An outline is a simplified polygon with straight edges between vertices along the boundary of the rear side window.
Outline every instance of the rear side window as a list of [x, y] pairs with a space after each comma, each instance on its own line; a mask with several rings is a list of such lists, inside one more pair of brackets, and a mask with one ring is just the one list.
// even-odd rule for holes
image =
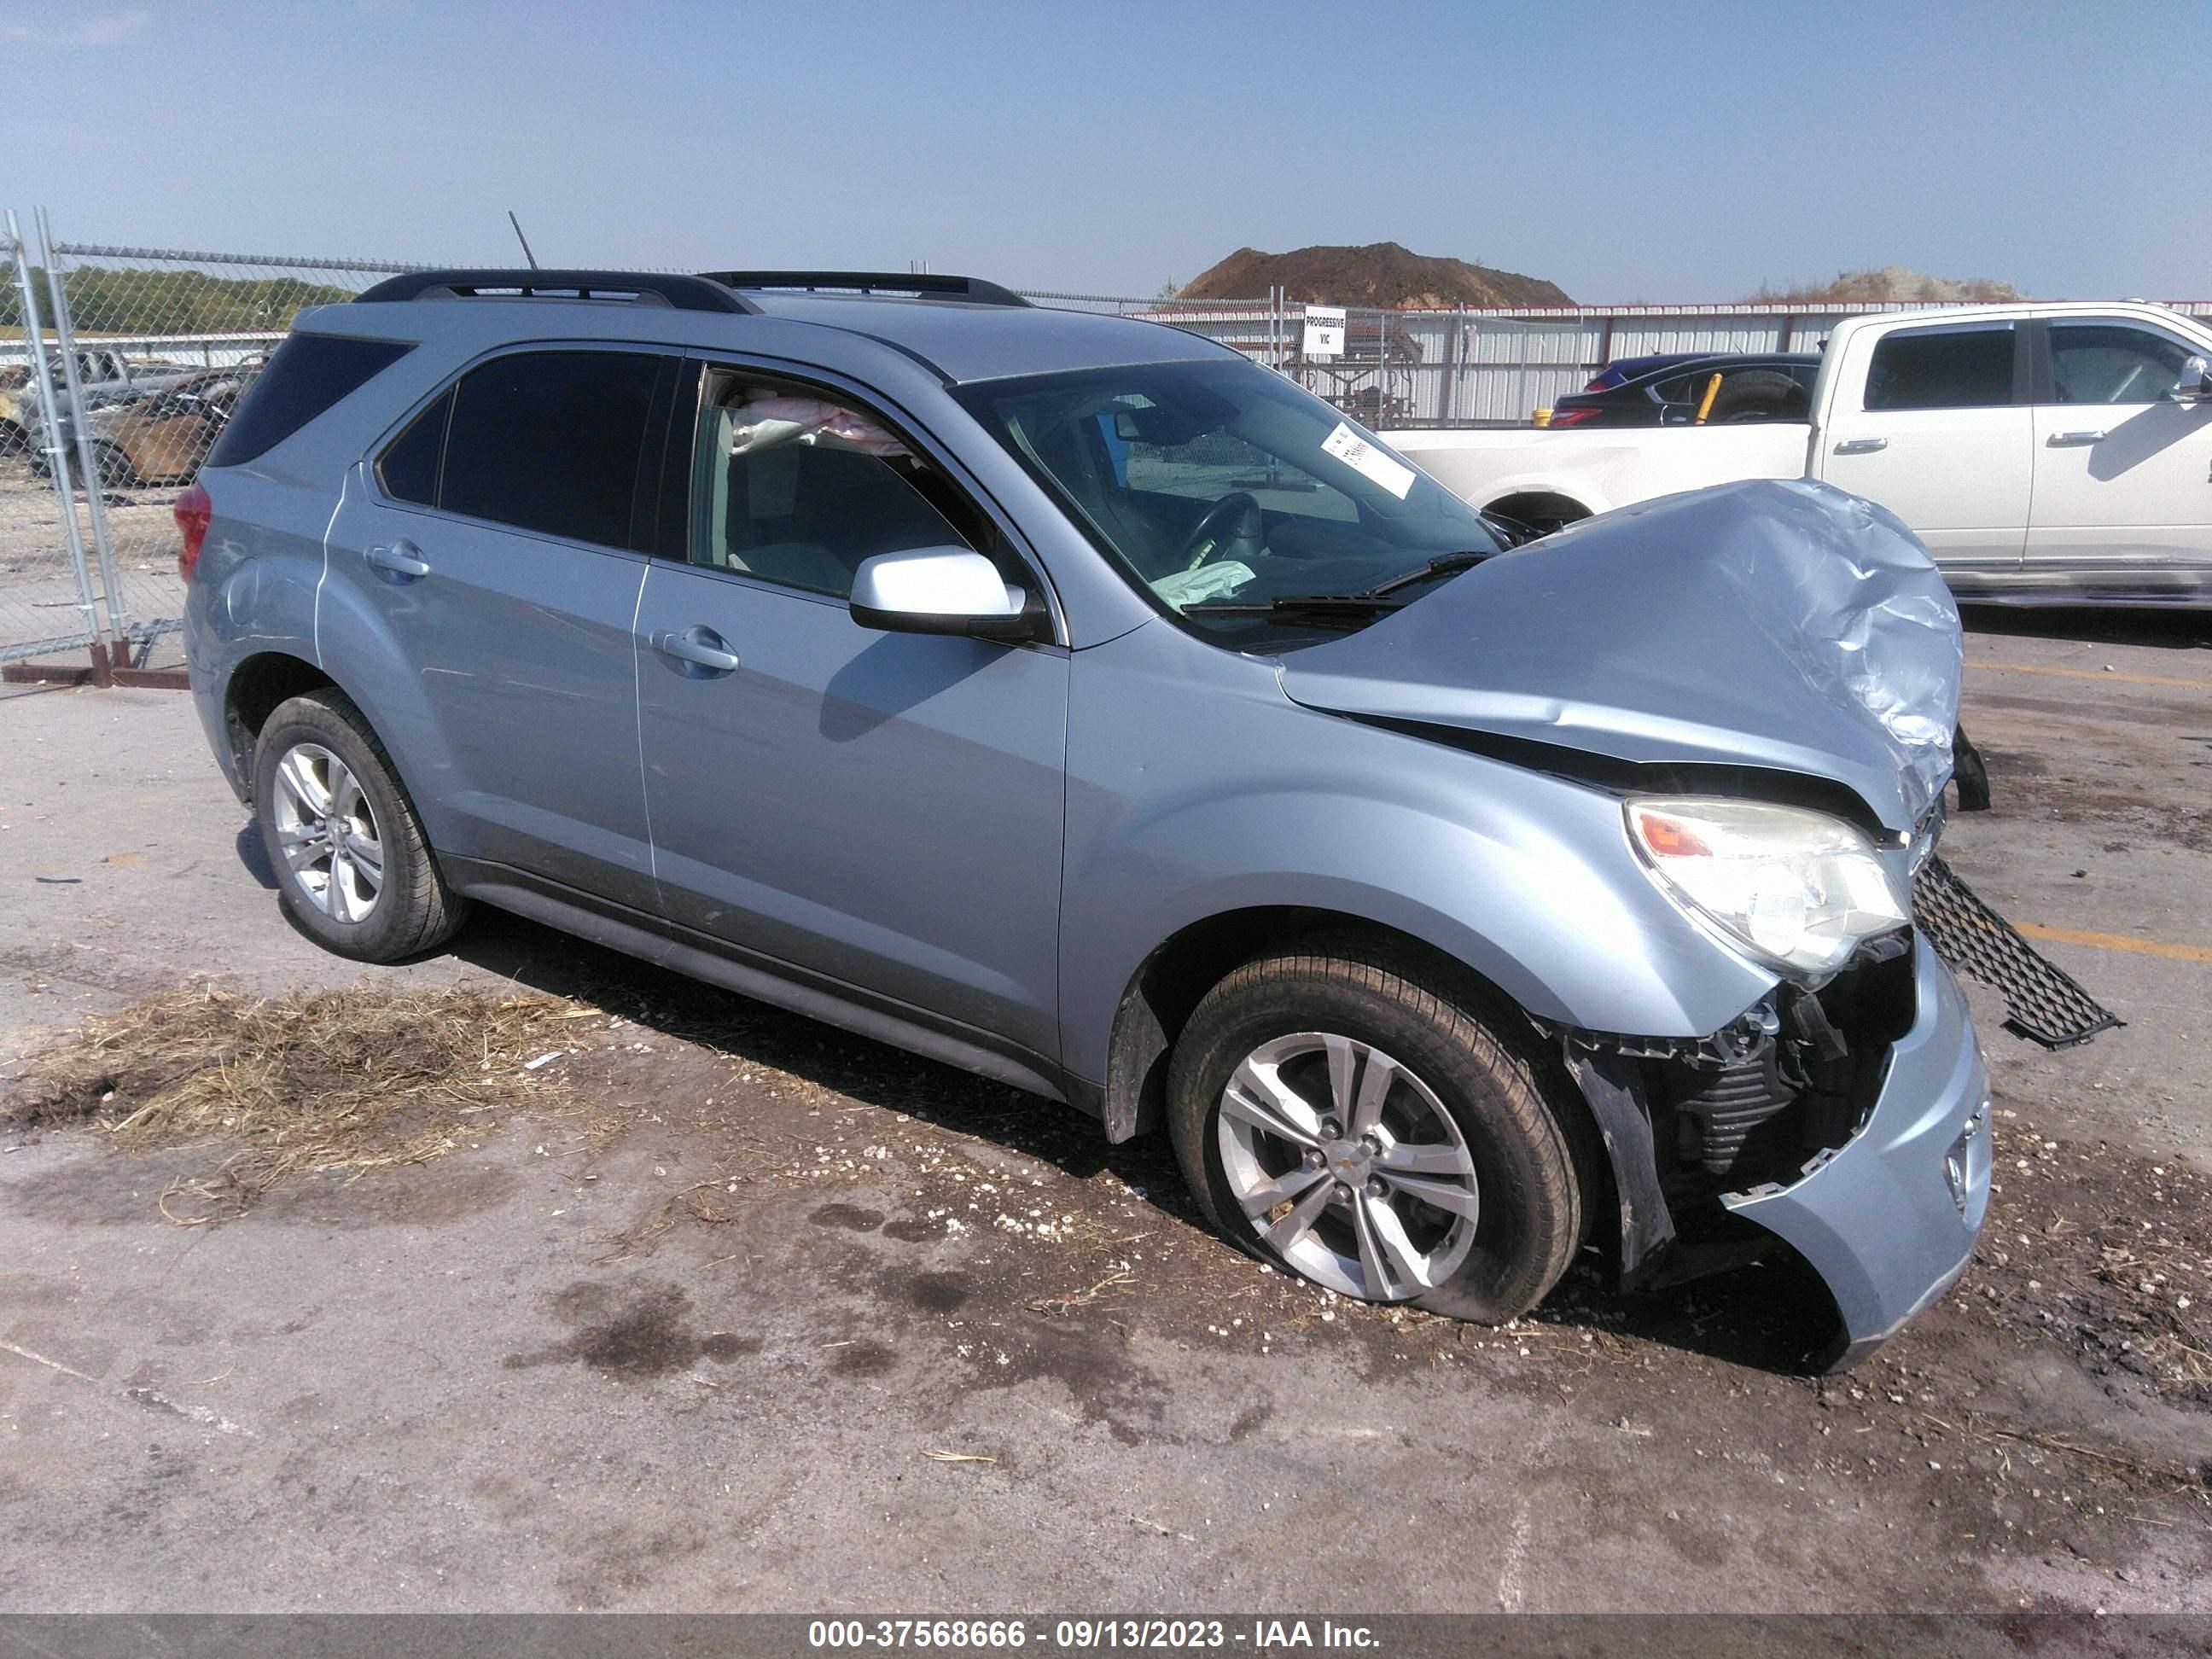
[[2002, 407], [2014, 403], [2014, 328], [2009, 323], [1898, 331], [1877, 342], [1870, 367], [1865, 403], [1868, 411]]
[[[436, 503], [441, 509], [531, 531], [621, 549], [635, 545], [632, 526], [641, 468], [652, 462], [657, 483], [660, 440], [653, 416], [666, 407], [655, 399], [665, 360], [648, 355], [599, 351], [547, 351], [501, 356], [468, 373], [453, 391]], [[419, 453], [399, 457], [419, 484], [422, 464]], [[410, 428], [385, 464], [416, 438], [416, 428]]]
[[413, 349], [410, 343], [295, 332], [281, 343], [229, 419], [206, 460], [210, 466], [235, 465], [256, 458], [310, 422]]
[[449, 390], [424, 411], [385, 453], [378, 464], [379, 478], [387, 494], [397, 500], [428, 507], [436, 506], [439, 477], [454, 392]]

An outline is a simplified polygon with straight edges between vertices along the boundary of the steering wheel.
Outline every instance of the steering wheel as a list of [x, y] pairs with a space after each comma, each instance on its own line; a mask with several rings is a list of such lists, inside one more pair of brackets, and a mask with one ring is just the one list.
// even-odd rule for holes
[[1205, 513], [1186, 538], [1175, 568], [1188, 570], [1231, 559], [1248, 559], [1261, 552], [1264, 527], [1262, 512], [1255, 498], [1249, 492], [1235, 491], [1222, 497]]

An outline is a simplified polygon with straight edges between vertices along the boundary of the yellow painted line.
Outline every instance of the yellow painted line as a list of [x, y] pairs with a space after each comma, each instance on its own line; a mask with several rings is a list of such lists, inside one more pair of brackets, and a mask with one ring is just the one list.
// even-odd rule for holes
[[2100, 671], [1969, 660], [1965, 665], [1969, 668], [2134, 684], [2162, 685], [2190, 689], [2212, 690], [2212, 680], [2137, 675]]
[[2024, 921], [2013, 924], [2020, 933], [2030, 938], [2185, 961], [2212, 963], [2212, 949], [2199, 946], [2101, 933], [2062, 928]]

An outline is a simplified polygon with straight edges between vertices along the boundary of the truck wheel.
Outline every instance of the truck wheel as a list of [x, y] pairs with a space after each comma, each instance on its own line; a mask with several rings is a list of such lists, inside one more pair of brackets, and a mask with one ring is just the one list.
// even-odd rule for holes
[[1530, 1046], [1509, 1037], [1509, 1020], [1476, 1012], [1406, 951], [1350, 944], [1261, 959], [1231, 973], [1200, 1001], [1179, 1039], [1171, 1059], [1168, 1120], [1182, 1172], [1207, 1219], [1239, 1247], [1313, 1282], [1364, 1301], [1405, 1302], [1449, 1316], [1498, 1323], [1528, 1311], [1554, 1285], [1582, 1240], [1582, 1200], [1568, 1140], [1540, 1084]]
[[1706, 424], [1721, 424], [1804, 420], [1809, 418], [1809, 395], [1788, 374], [1753, 368], [1727, 376], [1707, 416]]
[[1553, 492], [1534, 491], [1510, 495], [1488, 503], [1480, 510], [1529, 530], [1536, 536], [1547, 535], [1591, 515], [1589, 507], [1571, 497]]
[[333, 688], [325, 688], [283, 702], [270, 716], [258, 737], [254, 769], [257, 819], [284, 904], [304, 931], [336, 954], [372, 962], [392, 962], [418, 954], [449, 938], [465, 916], [465, 902], [447, 889], [418, 818], [380, 741], [352, 702]]

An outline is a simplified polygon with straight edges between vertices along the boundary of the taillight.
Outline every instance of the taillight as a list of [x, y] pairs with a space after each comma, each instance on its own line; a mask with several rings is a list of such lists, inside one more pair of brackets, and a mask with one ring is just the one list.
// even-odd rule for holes
[[1595, 418], [1601, 412], [1597, 408], [1555, 408], [1547, 424], [1552, 429], [1575, 426]]
[[1596, 393], [1608, 389], [1607, 384], [1603, 375], [1589, 380], [1583, 391], [1586, 393]]
[[177, 497], [172, 507], [174, 518], [183, 538], [178, 556], [179, 576], [188, 583], [192, 579], [212, 518], [212, 500], [203, 485], [195, 481]]

